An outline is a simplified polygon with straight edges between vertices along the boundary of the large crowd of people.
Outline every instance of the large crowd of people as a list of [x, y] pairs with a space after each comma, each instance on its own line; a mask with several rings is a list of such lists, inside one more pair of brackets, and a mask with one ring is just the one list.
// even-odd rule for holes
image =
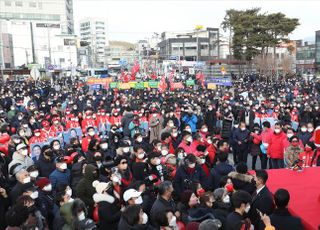
[[206, 229], [244, 230], [255, 229], [298, 230], [303, 228], [300, 218], [292, 216], [287, 208], [290, 198], [289, 192], [281, 187], [272, 195], [267, 186], [268, 176], [267, 169], [287, 168], [293, 170], [320, 166], [320, 151], [315, 130], [320, 124], [320, 82], [308, 82], [294, 77], [273, 83], [253, 81], [239, 81], [232, 87], [219, 87], [215, 90], [186, 88], [182, 90], [167, 90], [160, 93], [157, 89], [125, 90], [92, 90], [86, 85], [79, 81], [33, 82], [8, 82], [0, 85], [0, 229], [64, 229], [88, 230], [93, 229], [159, 229], [163, 230]]

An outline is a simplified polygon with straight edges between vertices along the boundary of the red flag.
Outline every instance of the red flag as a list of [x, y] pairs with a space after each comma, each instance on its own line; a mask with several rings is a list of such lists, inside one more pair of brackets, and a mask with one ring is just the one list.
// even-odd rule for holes
[[167, 85], [165, 81], [165, 76], [163, 75], [159, 83], [159, 92], [162, 93], [167, 89]]

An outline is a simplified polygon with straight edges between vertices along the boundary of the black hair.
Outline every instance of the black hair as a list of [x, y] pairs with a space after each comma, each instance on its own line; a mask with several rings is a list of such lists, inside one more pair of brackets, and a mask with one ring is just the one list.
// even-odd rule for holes
[[256, 177], [262, 180], [265, 185], [268, 179], [268, 174], [266, 170], [258, 170], [254, 171], [256, 172]]
[[139, 223], [141, 207], [140, 205], [130, 205], [123, 211], [122, 215], [123, 217], [130, 226], [134, 226], [138, 224]]
[[160, 196], [164, 194], [172, 185], [172, 182], [170, 181], [166, 181], [162, 182], [159, 186], [158, 184], [158, 193]]
[[290, 143], [295, 139], [297, 139], [299, 142], [299, 138], [298, 137], [294, 135], [295, 136], [293, 136], [289, 139]]
[[173, 210], [169, 209], [162, 211], [157, 214], [159, 215], [156, 215], [155, 220], [155, 221], [157, 225], [162, 227], [163, 226], [169, 226], [168, 218], [167, 217], [167, 213], [170, 212], [174, 213]]
[[79, 214], [82, 210], [87, 216], [87, 209], [85, 203], [80, 199], [75, 199], [73, 203], [72, 204], [71, 208], [72, 216], [76, 218], [78, 217], [78, 212]]
[[226, 162], [228, 158], [228, 153], [224, 152], [219, 152], [217, 155], [218, 160], [221, 162]]
[[285, 189], [279, 189], [275, 192], [274, 197], [275, 203], [278, 208], [285, 208], [288, 204], [290, 199], [290, 195], [288, 191]]
[[232, 203], [234, 208], [241, 208], [239, 207], [243, 204], [251, 203], [252, 199], [250, 194], [248, 192], [240, 190], [236, 191], [232, 196]]
[[239, 162], [236, 166], [236, 172], [243, 174], [246, 174], [248, 169], [247, 165], [245, 165], [247, 164], [243, 162]]
[[15, 205], [9, 209], [5, 215], [6, 221], [8, 226], [13, 227], [19, 227], [24, 223], [25, 223], [28, 218], [29, 214], [29, 212], [28, 207], [27, 207], [23, 205], [17, 204]]
[[217, 148], [220, 148], [224, 143], [228, 143], [228, 141], [226, 140], [219, 140], [217, 146]]
[[172, 135], [168, 132], [163, 132], [161, 135], [161, 140], [163, 141], [171, 136]]
[[265, 127], [270, 128], [271, 126], [269, 121], [265, 121], [262, 123], [263, 127]]
[[133, 147], [133, 151], [136, 152], [140, 149], [142, 149], [144, 148], [140, 145], [134, 145]]

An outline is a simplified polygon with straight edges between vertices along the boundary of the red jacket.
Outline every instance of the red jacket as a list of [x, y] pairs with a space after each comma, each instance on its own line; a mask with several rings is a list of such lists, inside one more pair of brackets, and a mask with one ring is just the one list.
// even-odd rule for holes
[[99, 139], [97, 135], [93, 136], [95, 137], [87, 136], [82, 139], [82, 149], [85, 153], [86, 152], [88, 151], [88, 147], [90, 142], [93, 138], [95, 139]]
[[216, 154], [216, 149], [212, 143], [211, 145], [209, 145], [207, 149], [208, 153], [208, 156], [210, 160], [210, 163], [213, 164], [214, 162], [214, 161]]
[[87, 119], [89, 118], [84, 118], [81, 123], [82, 132], [85, 133], [86, 133], [88, 127], [95, 127], [95, 120], [93, 118]]
[[41, 137], [47, 139], [52, 137], [56, 137], [56, 133], [51, 130], [50, 128], [48, 129], [42, 128], [41, 131]]
[[274, 159], [284, 159], [284, 141], [287, 137], [285, 133], [282, 130], [279, 134], [273, 133], [271, 136], [269, 146], [267, 152], [270, 157]]
[[302, 161], [301, 166], [304, 167], [309, 167], [316, 166], [316, 157], [312, 164], [312, 160], [314, 153], [314, 151], [305, 151], [301, 153], [300, 152], [299, 159], [300, 160]]
[[121, 121], [122, 117], [120, 116], [111, 116], [110, 121], [111, 124], [114, 125], [121, 126]]
[[72, 128], [76, 128], [81, 126], [80, 125], [78, 121], [68, 121], [66, 124], [66, 129], [68, 130]]
[[192, 145], [188, 146], [183, 140], [179, 145], [178, 147], [183, 148], [186, 154], [190, 154], [193, 153], [191, 146]]
[[4, 135], [0, 136], [0, 152], [3, 152], [7, 157], [8, 153], [8, 143], [10, 139], [10, 135], [6, 134], [2, 134]]

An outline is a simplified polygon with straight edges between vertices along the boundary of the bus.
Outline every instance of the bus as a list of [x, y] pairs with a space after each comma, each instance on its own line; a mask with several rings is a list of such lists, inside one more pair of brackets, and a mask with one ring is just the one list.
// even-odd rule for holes
[[88, 76], [96, 78], [105, 78], [109, 77], [108, 69], [106, 68], [101, 68], [99, 69], [89, 69], [88, 72]]

